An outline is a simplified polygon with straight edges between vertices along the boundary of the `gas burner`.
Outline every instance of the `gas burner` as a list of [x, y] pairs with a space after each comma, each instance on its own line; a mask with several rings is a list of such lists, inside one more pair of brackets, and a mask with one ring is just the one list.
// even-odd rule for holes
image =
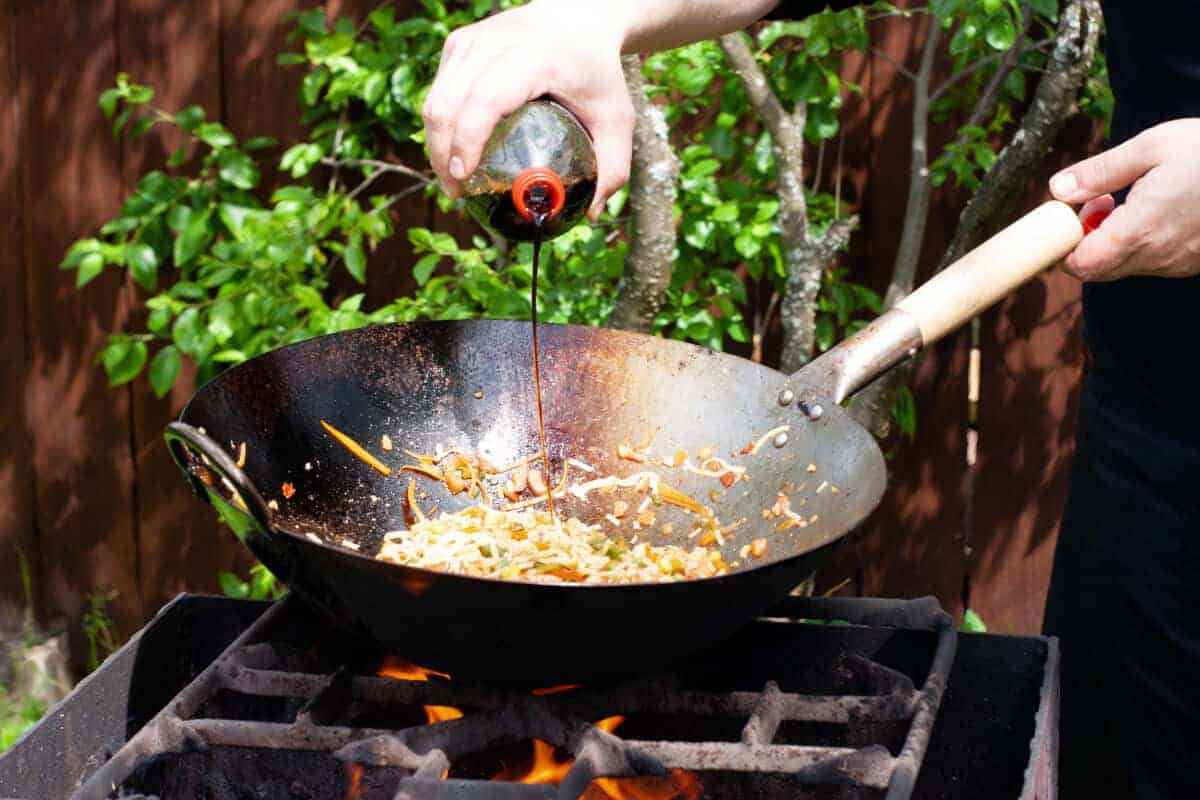
[[[969, 797], [1052, 797], [1057, 676], [1054, 640], [966, 636], [967, 664], [954, 657], [960, 642], [949, 616], [930, 598], [912, 601], [792, 597], [726, 643], [669, 673], [636, 677], [611, 685], [530, 690], [465, 682], [370, 651], [321, 626], [298, 601], [282, 600], [262, 614], [202, 669], [185, 671], [191, 682], [159, 702], [136, 697], [138, 680], [169, 677], [171, 669], [155, 665], [154, 627], [194, 598], [183, 597], [133, 641], [130, 737], [110, 755], [102, 752], [79, 772], [79, 782], [61, 794], [81, 799], [214, 797], [381, 798], [530, 798], [873, 797], [940, 797], [971, 770], [994, 770], [1007, 749], [1024, 757], [1008, 766], [1007, 783], [992, 778], [978, 786], [1011, 789], [1007, 795], [970, 790]], [[966, 746], [957, 726], [987, 729], [990, 719], [970, 720], [972, 689], [1022, 696], [1031, 713], [1021, 715], [1025, 742], [972, 736], [988, 749], [946, 761], [947, 753]], [[1037, 669], [1036, 681], [1011, 687], [1013, 654], [998, 684], [963, 686], [963, 698], [937, 721], [952, 671], [981, 682], [980, 643], [1017, 647], [1023, 666]], [[0, 796], [44, 797], [15, 782], [37, 753], [37, 729], [0, 762]]]

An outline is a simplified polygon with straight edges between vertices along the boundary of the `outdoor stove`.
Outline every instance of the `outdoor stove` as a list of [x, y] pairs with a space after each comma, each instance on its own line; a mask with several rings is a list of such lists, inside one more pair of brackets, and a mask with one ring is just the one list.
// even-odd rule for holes
[[293, 599], [266, 604], [182, 594], [0, 759], [0, 798], [209, 798], [225, 800], [248, 798], [514, 798], [918, 798], [1054, 798], [1058, 671], [1055, 639], [958, 634], [936, 601], [792, 597], [728, 641], [667, 673], [635, 677], [612, 685], [521, 689], [455, 681], [346, 639]]

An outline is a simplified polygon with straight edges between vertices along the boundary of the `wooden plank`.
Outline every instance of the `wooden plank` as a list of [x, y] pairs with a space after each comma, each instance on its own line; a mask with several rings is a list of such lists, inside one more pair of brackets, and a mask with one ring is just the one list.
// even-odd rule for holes
[[[171, 459], [162, 439], [163, 428], [192, 396], [194, 371], [188, 369], [169, 398], [157, 399], [144, 377], [130, 385], [137, 488], [136, 494], [140, 566], [140, 589], [147, 613], [152, 613], [181, 590], [218, 591], [217, 574], [224, 569], [244, 572], [251, 560], [239, 543], [190, 492]], [[119, 0], [117, 20], [117, 36], [121, 67], [136, 81], [156, 88], [155, 104], [171, 113], [194, 103], [203, 107], [210, 118], [219, 118], [221, 108], [219, 0], [198, 0], [183, 4], [169, 0]], [[126, 192], [150, 169], [164, 169], [167, 155], [188, 138], [175, 128], [158, 125], [141, 140], [123, 143], [122, 180]], [[136, 325], [142, 325], [146, 314], [140, 304], [147, 295], [130, 280], [127, 289], [140, 303], [133, 316]]]
[[24, 391], [27, 369], [25, 291], [23, 260], [23, 200], [21, 188], [21, 156], [20, 139], [21, 109], [19, 93], [20, 68], [16, 48], [16, 24], [6, 8], [0, 12], [0, 192], [0, 205], [6, 212], [0, 222], [0, 341], [4, 341], [4, 356], [0, 361], [0, 496], [5, 500], [0, 506], [0, 632], [20, 629], [27, 605], [16, 551], [18, 547], [35, 573], [31, 576], [37, 585], [38, 546], [33, 497], [33, 471], [24, 411]]
[[114, 589], [121, 593], [110, 607], [122, 633], [132, 631], [143, 617], [137, 587], [128, 393], [111, 391], [95, 360], [110, 331], [122, 329], [129, 305], [119, 274], [105, 274], [81, 292], [74, 288], [75, 275], [57, 267], [71, 241], [90, 234], [117, 209], [120, 198], [119, 154], [97, 105], [98, 94], [112, 82], [117, 66], [113, 0], [82, 4], [61, 0], [12, 4], [21, 76], [20, 86], [24, 256], [29, 342], [29, 372], [25, 384], [26, 413], [35, 472], [37, 516], [41, 544], [40, 563], [47, 614], [78, 621], [86, 606], [86, 593]]

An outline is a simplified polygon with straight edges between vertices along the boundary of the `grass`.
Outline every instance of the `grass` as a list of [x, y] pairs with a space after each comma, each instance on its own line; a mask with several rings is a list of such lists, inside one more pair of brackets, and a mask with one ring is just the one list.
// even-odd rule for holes
[[0, 686], [0, 752], [6, 751], [25, 731], [41, 719], [46, 710], [37, 700], [22, 700], [11, 697], [8, 691]]

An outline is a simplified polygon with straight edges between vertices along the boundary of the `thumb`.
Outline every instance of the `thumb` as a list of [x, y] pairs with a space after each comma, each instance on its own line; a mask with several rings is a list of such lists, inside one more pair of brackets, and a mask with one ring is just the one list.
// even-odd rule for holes
[[1050, 191], [1057, 200], [1069, 203], [1082, 203], [1108, 193], [1115, 192], [1128, 187], [1160, 161], [1157, 149], [1147, 135], [1150, 130], [1114, 148], [1078, 163], [1054, 175], [1050, 180]]

